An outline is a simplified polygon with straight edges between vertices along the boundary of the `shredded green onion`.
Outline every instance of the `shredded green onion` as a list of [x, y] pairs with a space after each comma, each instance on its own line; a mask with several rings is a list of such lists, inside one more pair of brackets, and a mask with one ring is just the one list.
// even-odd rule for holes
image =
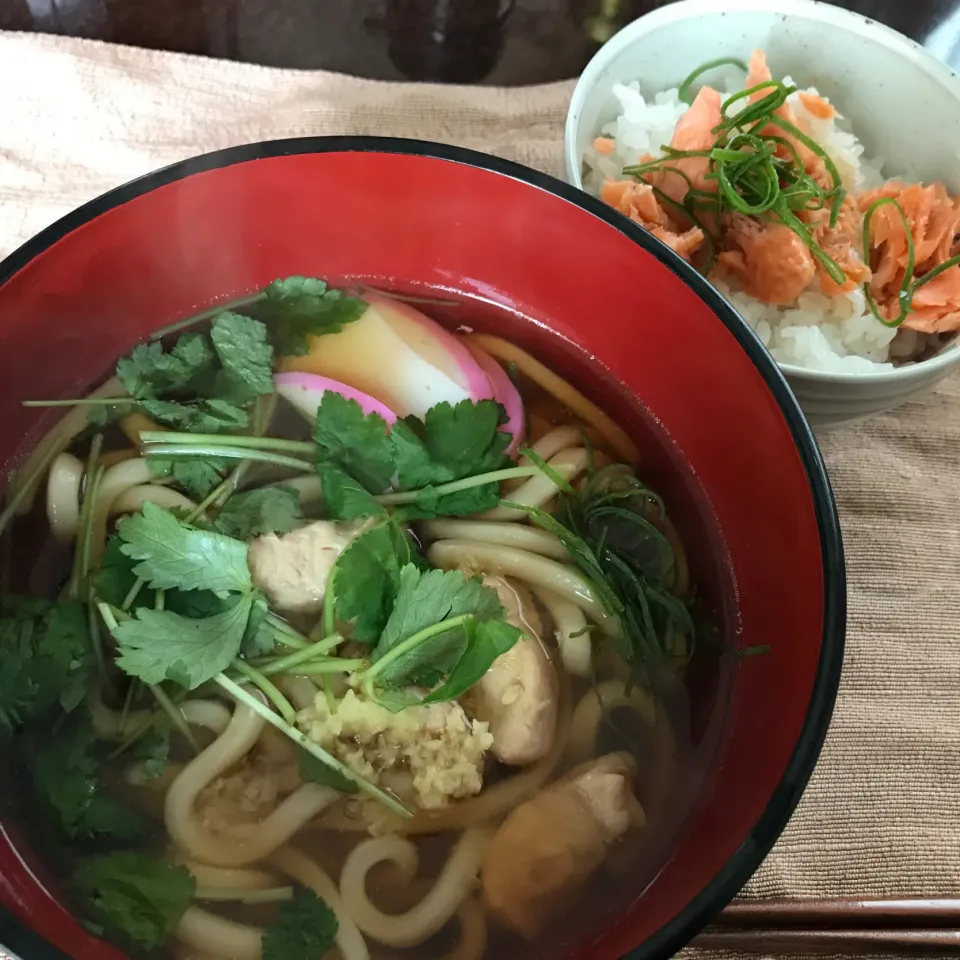
[[900, 311], [897, 317], [891, 320], [883, 316], [867, 281], [863, 286], [866, 301], [874, 317], [886, 326], [893, 328], [899, 327], [913, 309], [913, 297], [918, 289], [949, 269], [960, 264], [960, 256], [952, 257], [930, 270], [921, 277], [916, 279], [915, 245], [909, 222], [901, 205], [894, 197], [882, 197], [874, 201], [865, 212], [863, 224], [863, 243], [865, 252], [868, 256], [870, 249], [870, 222], [876, 210], [889, 204], [895, 207], [904, 227], [907, 245], [907, 261], [897, 296]]
[[691, 94], [692, 85], [705, 73], [723, 66], [735, 66], [745, 72], [749, 71], [747, 64], [736, 58], [719, 58], [703, 64], [690, 73], [682, 82], [678, 89], [678, 96], [681, 101], [687, 103], [692, 103], [693, 98]]
[[[710, 213], [718, 220], [725, 212], [734, 211], [747, 216], [781, 221], [798, 235], [834, 282], [843, 283], [847, 278], [841, 267], [819, 246], [806, 224], [796, 215], [797, 211], [815, 211], [830, 206], [830, 226], [835, 227], [846, 192], [835, 164], [821, 146], [776, 112], [798, 88], [771, 80], [732, 94], [721, 105], [721, 123], [713, 129], [718, 139], [710, 150], [687, 151], [663, 145], [661, 158], [624, 168], [624, 174], [646, 181], [647, 175], [663, 171], [683, 177], [689, 190], [681, 204], [658, 191], [656, 197], [694, 221], [709, 239], [708, 263], [702, 267], [708, 273], [723, 238], [706, 229], [703, 218], [693, 212]], [[671, 164], [674, 160], [696, 157], [708, 159], [706, 179], [716, 181], [716, 193], [696, 189], [688, 176]], [[816, 155], [823, 163], [832, 181], [827, 190], [807, 173], [795, 143], [772, 128], [778, 128]], [[738, 112], [730, 112], [736, 104], [762, 91], [770, 91]], [[712, 65], [707, 64], [693, 75], [693, 79]]]

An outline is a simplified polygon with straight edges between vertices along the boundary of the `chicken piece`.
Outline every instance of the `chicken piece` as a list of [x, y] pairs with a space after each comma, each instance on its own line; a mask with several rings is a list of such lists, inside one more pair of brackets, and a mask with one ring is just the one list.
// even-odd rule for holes
[[718, 255], [718, 263], [738, 278], [744, 289], [751, 296], [766, 303], [785, 304], [794, 301], [817, 274], [815, 260], [804, 242], [793, 230], [782, 224], [754, 220], [742, 214], [736, 213], [726, 216], [725, 243], [733, 247]]
[[357, 523], [336, 523], [328, 521], [319, 521], [282, 536], [270, 534], [255, 538], [249, 546], [248, 563], [254, 584], [265, 592], [273, 607], [283, 613], [297, 615], [315, 615], [321, 612], [326, 585], [332, 566], [340, 554], [360, 532], [362, 525]]
[[615, 753], [587, 762], [510, 813], [489, 844], [480, 870], [484, 899], [491, 913], [530, 940], [567, 909], [573, 907], [584, 885], [606, 857], [609, 847], [632, 827], [643, 825], [643, 812], [633, 793], [634, 759], [627, 753]]
[[551, 748], [556, 733], [557, 713], [557, 676], [541, 641], [542, 625], [531, 593], [514, 581], [499, 577], [486, 576], [483, 583], [496, 591], [506, 611], [508, 621], [525, 633], [512, 648], [500, 656], [474, 688], [475, 712], [479, 718], [488, 722], [493, 741], [493, 753], [504, 763], [516, 766], [526, 765], [543, 757]]

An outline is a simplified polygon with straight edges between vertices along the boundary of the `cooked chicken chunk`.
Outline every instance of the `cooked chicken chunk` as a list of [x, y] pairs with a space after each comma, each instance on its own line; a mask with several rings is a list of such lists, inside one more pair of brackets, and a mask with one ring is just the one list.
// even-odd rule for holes
[[512, 649], [498, 658], [475, 688], [477, 716], [487, 721], [494, 741], [493, 752], [504, 763], [520, 766], [533, 762], [549, 752], [555, 735], [557, 712], [557, 676], [541, 642], [542, 625], [531, 594], [517, 582], [500, 577], [486, 576], [484, 584], [497, 591], [510, 623], [524, 631], [524, 635]]
[[331, 568], [339, 555], [360, 532], [361, 525], [354, 523], [336, 523], [328, 521], [319, 521], [282, 536], [270, 534], [255, 538], [249, 546], [248, 561], [254, 584], [265, 592], [272, 605], [282, 613], [307, 615], [318, 614], [322, 608], [324, 593]]
[[481, 871], [484, 898], [492, 914], [529, 939], [536, 937], [546, 925], [574, 903], [583, 886], [604, 859], [610, 845], [633, 827], [643, 824], [643, 812], [633, 794], [634, 760], [626, 753], [614, 753], [578, 766], [566, 777], [514, 810], [496, 833], [486, 853]]

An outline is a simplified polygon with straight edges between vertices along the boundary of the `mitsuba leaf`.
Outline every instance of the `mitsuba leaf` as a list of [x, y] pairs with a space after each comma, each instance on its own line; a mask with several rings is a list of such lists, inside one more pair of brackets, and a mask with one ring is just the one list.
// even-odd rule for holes
[[324, 501], [327, 513], [330, 519], [345, 520], [386, 515], [386, 510], [360, 483], [342, 469], [330, 463], [320, 463], [317, 468], [320, 476]]
[[328, 390], [321, 399], [312, 436], [319, 448], [319, 462], [332, 464], [339, 467], [356, 480], [367, 490], [376, 493], [382, 492], [389, 484], [394, 472], [394, 457], [386, 422], [378, 414], [365, 414], [358, 402]]
[[310, 337], [339, 332], [346, 325], [359, 319], [370, 306], [363, 300], [331, 288], [322, 280], [300, 276], [292, 276], [285, 279], [278, 279], [267, 286], [264, 291], [265, 299], [257, 306], [258, 313], [268, 324], [279, 355], [302, 355], [308, 353]]
[[124, 542], [121, 548], [123, 553], [139, 562], [133, 572], [156, 589], [209, 590], [221, 596], [234, 592], [249, 592], [252, 586], [247, 560], [247, 548], [245, 544], [216, 532], [194, 528], [180, 521], [171, 512], [147, 501], [141, 513], [123, 519], [118, 526], [118, 534]]
[[270, 533], [284, 534], [300, 528], [305, 523], [300, 505], [299, 494], [295, 488], [281, 485], [262, 488], [232, 495], [222, 508], [213, 525], [214, 530], [239, 540], [248, 540], [254, 537]]
[[119, 935], [123, 941], [147, 952], [155, 951], [167, 941], [192, 901], [196, 890], [196, 883], [188, 868], [138, 852], [116, 852], [82, 861], [75, 871], [72, 882], [75, 892], [95, 919]]
[[262, 960], [317, 960], [327, 955], [335, 944], [339, 925], [336, 916], [329, 906], [312, 891], [302, 890], [297, 893], [293, 900], [281, 905], [275, 921], [266, 929], [262, 941]]
[[136, 619], [121, 621], [113, 632], [119, 648], [117, 663], [127, 674], [137, 677], [147, 684], [156, 684], [168, 679], [190, 689], [195, 689], [227, 668], [237, 656], [244, 640], [253, 604], [253, 596], [245, 595], [222, 613], [200, 619], [190, 619], [166, 610], [159, 611], [141, 607], [136, 612]]

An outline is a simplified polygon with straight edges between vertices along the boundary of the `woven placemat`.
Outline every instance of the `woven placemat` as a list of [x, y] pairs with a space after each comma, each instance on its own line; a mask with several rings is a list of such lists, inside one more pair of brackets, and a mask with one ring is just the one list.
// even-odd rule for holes
[[[828, 433], [820, 438], [840, 507], [849, 568], [849, 629], [845, 668], [834, 721], [816, 773], [782, 839], [743, 892], [747, 896], [903, 895], [960, 896], [960, 510], [960, 381], [955, 377], [929, 398], [863, 424]], [[130, 178], [191, 155], [248, 141], [314, 134], [374, 134], [419, 137], [486, 150], [559, 175], [563, 121], [572, 83], [509, 90], [378, 83], [325, 73], [279, 70], [53, 37], [0, 33], [0, 89], [6, 90], [0, 135], [0, 256], [82, 202]]]

